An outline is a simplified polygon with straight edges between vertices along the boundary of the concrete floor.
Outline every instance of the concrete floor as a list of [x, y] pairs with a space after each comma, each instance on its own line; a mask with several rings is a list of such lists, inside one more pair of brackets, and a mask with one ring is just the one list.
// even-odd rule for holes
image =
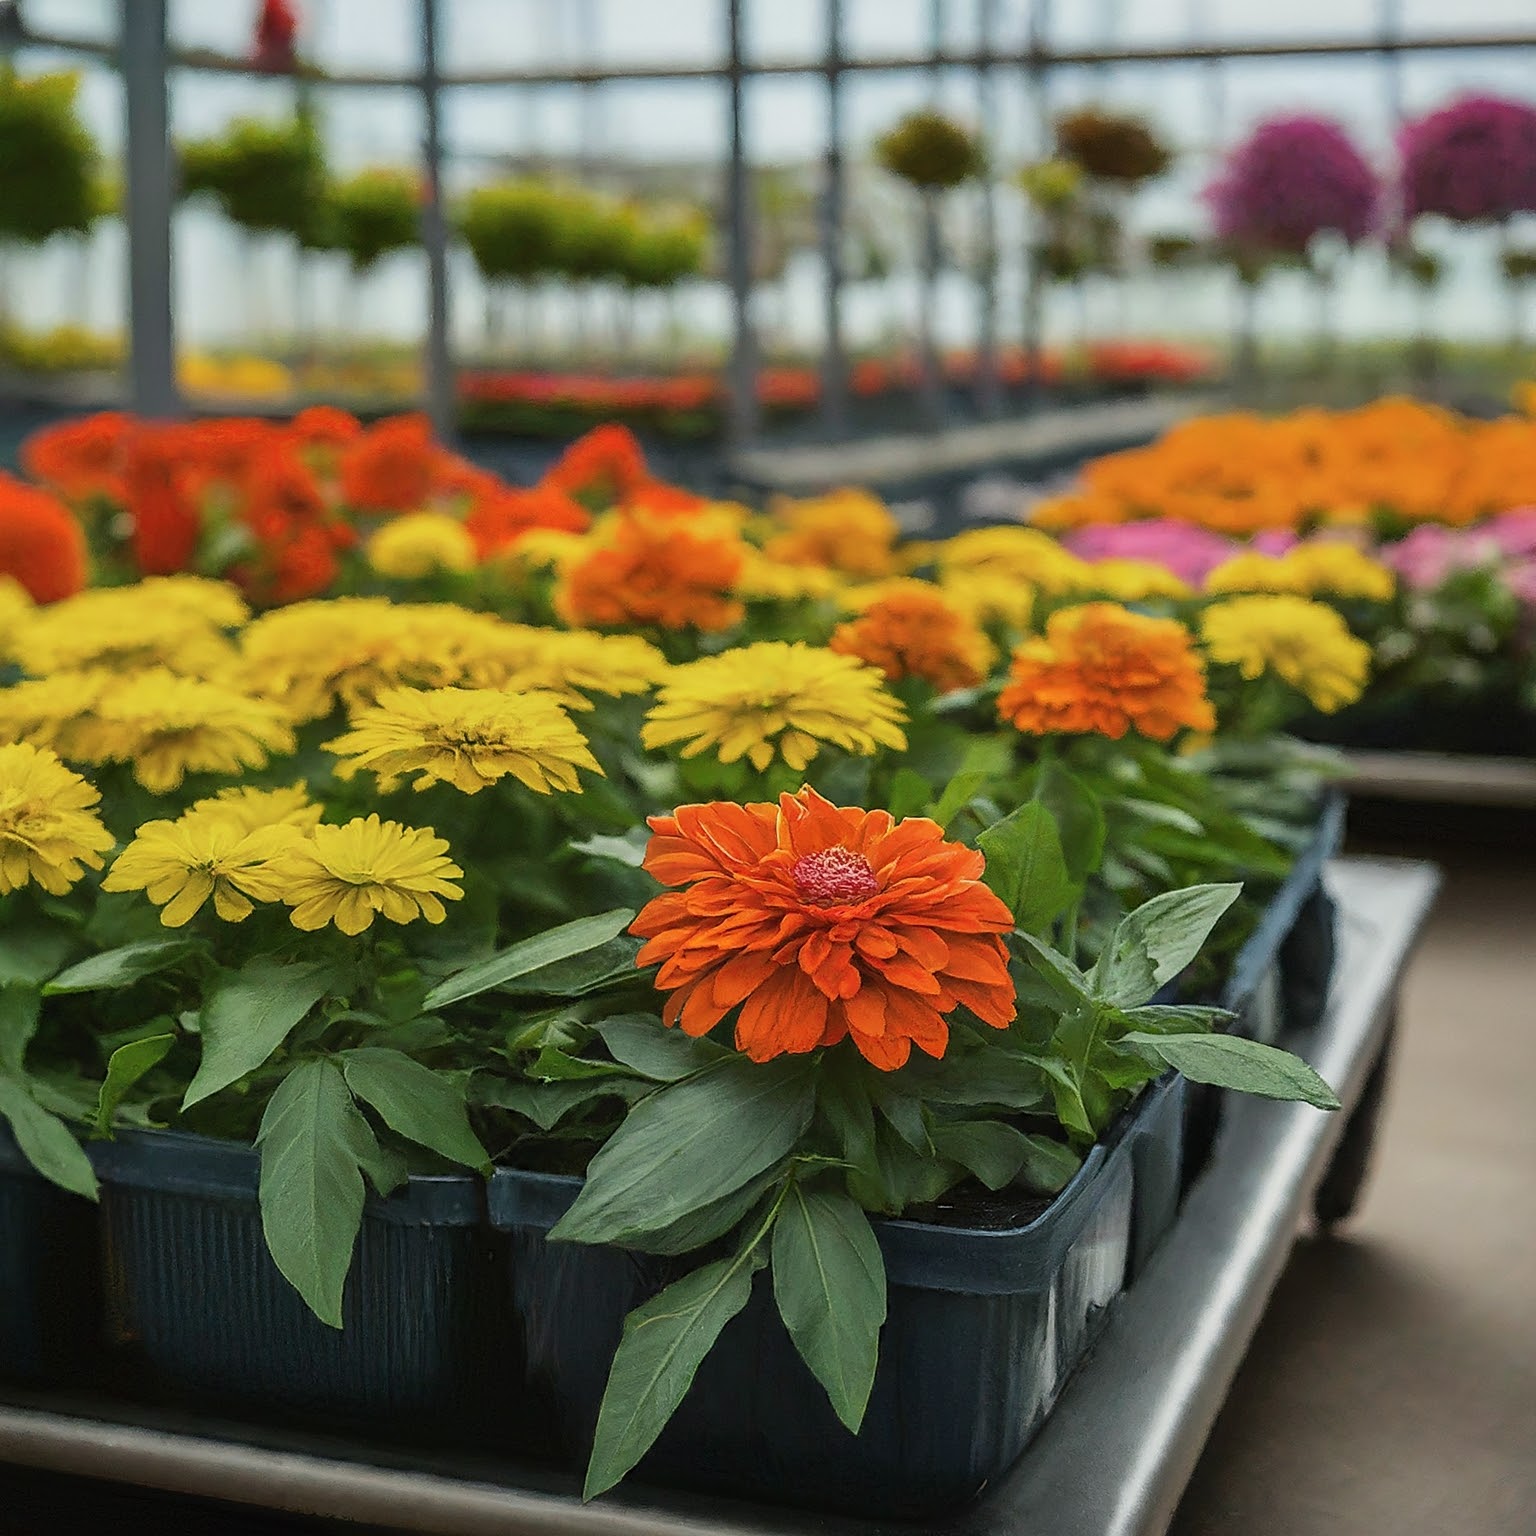
[[[1536, 1536], [1536, 818], [1486, 817], [1464, 837], [1458, 826], [1433, 849], [1412, 850], [1398, 827], [1362, 851], [1424, 851], [1448, 866], [1446, 885], [1404, 989], [1400, 1037], [1375, 1172], [1357, 1217], [1331, 1240], [1302, 1235], [1172, 1527], [1173, 1536]], [[218, 1536], [293, 1536], [362, 1531], [14, 1472], [0, 1472], [0, 1536], [105, 1528], [123, 1531], [181, 1529]]]
[[1532, 1536], [1536, 1531], [1536, 836], [1528, 822], [1504, 853], [1458, 853], [1403, 993], [1401, 1030], [1375, 1171], [1356, 1217], [1333, 1238], [1303, 1237], [1295, 1251], [1171, 1528], [1173, 1536]]

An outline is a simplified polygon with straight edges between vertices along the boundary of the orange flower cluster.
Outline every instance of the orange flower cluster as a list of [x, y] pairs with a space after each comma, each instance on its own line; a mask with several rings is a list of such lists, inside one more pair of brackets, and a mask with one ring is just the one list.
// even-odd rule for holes
[[83, 529], [67, 507], [54, 497], [0, 471], [0, 577], [12, 577], [36, 602], [49, 602], [72, 596], [84, 586], [86, 573], [86, 549]]
[[998, 697], [998, 713], [1022, 732], [1033, 735], [1095, 733], [1118, 740], [1131, 730], [1164, 742], [1183, 729], [1205, 732], [1215, 728], [1215, 716], [1205, 690], [1204, 669], [1189, 632], [1175, 620], [1146, 617], [1115, 604], [1100, 602], [1059, 609], [1048, 619], [1045, 635], [1025, 641], [1014, 653], [1009, 680]]
[[606, 628], [629, 627], [718, 631], [730, 628], [744, 618], [744, 605], [733, 595], [744, 564], [745, 549], [739, 540], [691, 530], [671, 520], [637, 512], [621, 512], [607, 538], [563, 572], [554, 597], [558, 614], [572, 625]]
[[1484, 423], [1408, 399], [1384, 399], [1355, 410], [1332, 412], [1309, 408], [1275, 420], [1242, 413], [1196, 418], [1178, 425], [1151, 446], [1108, 455], [1084, 467], [1079, 492], [1040, 505], [1032, 516], [1037, 525], [1056, 530], [1149, 517], [1169, 518], [1238, 537], [1273, 529], [1292, 529], [1333, 522], [1357, 522], [1380, 510], [1410, 520], [1462, 525], [1536, 500], [1536, 421], [1513, 416]]
[[940, 589], [913, 581], [899, 584], [865, 608], [859, 616], [837, 627], [827, 644], [832, 651], [855, 656], [880, 669], [892, 683], [908, 677], [920, 678], [942, 692], [975, 686], [985, 677], [994, 653], [986, 634], [971, 620], [952, 606]]
[[884, 1071], [905, 1065], [914, 1044], [932, 1057], [943, 1057], [949, 1039], [946, 1016], [962, 1005], [991, 1027], [1006, 1028], [1016, 1011], [1003, 936], [1014, 926], [1008, 908], [982, 883], [983, 855], [945, 840], [938, 824], [919, 817], [897, 823], [885, 812], [835, 807], [808, 787], [774, 805], [717, 803], [681, 807], [670, 816], [654, 817], [644, 867], [665, 886], [684, 887], [653, 898], [631, 927], [645, 941], [637, 963], [660, 965], [656, 985], [668, 993], [663, 1022], [702, 1037], [738, 1005], [736, 1046], [757, 1061], [832, 1046], [849, 1037], [866, 1060]]
[[650, 484], [649, 472], [638, 442], [626, 427], [610, 424], [597, 427], [572, 443], [545, 475], [543, 482], [548, 487], [565, 492], [595, 509], [633, 502], [643, 488]]
[[[99, 520], [102, 508], [126, 512], [132, 561], [141, 575], [169, 574], [194, 568], [212, 546], [239, 550], [218, 573], [237, 581], [257, 604], [281, 603], [324, 594], [340, 576], [340, 553], [360, 542], [355, 520], [434, 507], [462, 517], [481, 559], [495, 558], [534, 528], [584, 532], [591, 514], [560, 482], [596, 475], [592, 483], [643, 496], [648, 511], [689, 513], [705, 503], [689, 493], [651, 481], [635, 440], [622, 429], [605, 429], [571, 446], [562, 473], [531, 489], [516, 489], [437, 445], [425, 416], [388, 417], [368, 428], [344, 410], [317, 405], [283, 424], [248, 417], [170, 424], [142, 422], [121, 413], [103, 413], [45, 428], [28, 439], [21, 453], [26, 470], [90, 521]], [[62, 506], [55, 513], [27, 517], [26, 530], [73, 520]], [[68, 585], [74, 557], [61, 554], [60, 577], [41, 582], [40, 591]], [[65, 540], [71, 550], [85, 548], [77, 525]], [[12, 540], [20, 548], [21, 525]]]
[[473, 540], [480, 560], [490, 560], [510, 549], [522, 535], [534, 529], [554, 529], [574, 533], [583, 533], [591, 526], [592, 516], [583, 506], [564, 492], [546, 483], [529, 489], [497, 488], [476, 499], [464, 523]]

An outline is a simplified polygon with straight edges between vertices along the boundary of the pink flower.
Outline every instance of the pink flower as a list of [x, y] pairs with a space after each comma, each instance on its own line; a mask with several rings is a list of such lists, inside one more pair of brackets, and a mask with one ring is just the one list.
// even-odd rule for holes
[[1378, 553], [1381, 560], [1398, 573], [1409, 587], [1421, 591], [1436, 589], [1454, 570], [1478, 565], [1497, 563], [1500, 553], [1498, 544], [1482, 535], [1426, 524], [1418, 527], [1398, 543], [1383, 546]]
[[1062, 542], [1078, 557], [1092, 561], [1109, 558], [1137, 560], [1161, 565], [1191, 585], [1200, 585], [1209, 572], [1237, 551], [1237, 545], [1210, 532], [1174, 520], [1158, 519], [1117, 524], [1089, 526], [1072, 531]]
[[1512, 556], [1536, 556], [1536, 505], [1513, 509], [1491, 519], [1479, 528], [1479, 533], [1488, 537], [1506, 554]]
[[1536, 610], [1536, 560], [1531, 560], [1509, 567], [1505, 573], [1505, 579], [1509, 588], [1521, 603], [1532, 610]]

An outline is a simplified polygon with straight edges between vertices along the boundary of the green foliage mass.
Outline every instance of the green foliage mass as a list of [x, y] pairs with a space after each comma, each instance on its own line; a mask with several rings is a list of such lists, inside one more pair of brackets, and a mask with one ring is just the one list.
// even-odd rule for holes
[[385, 256], [414, 245], [419, 239], [418, 184], [408, 172], [392, 168], [369, 168], [333, 183], [328, 191], [334, 247], [347, 255], [355, 272], [361, 274]]
[[93, 139], [79, 117], [77, 103], [79, 76], [74, 73], [50, 73], [23, 80], [9, 67], [0, 67], [0, 240], [39, 245], [59, 233], [85, 233], [98, 215], [98, 154]]
[[229, 221], [252, 233], [290, 234], [307, 245], [325, 247], [333, 242], [326, 220], [329, 209], [323, 148], [317, 126], [308, 114], [300, 114], [280, 123], [251, 118], [236, 119], [220, 137], [188, 143], [180, 149], [182, 191], [185, 196], [211, 195]]
[[907, 115], [875, 143], [876, 160], [887, 172], [926, 192], [950, 189], [980, 174], [986, 161], [979, 138], [963, 126], [936, 110], [920, 110]]

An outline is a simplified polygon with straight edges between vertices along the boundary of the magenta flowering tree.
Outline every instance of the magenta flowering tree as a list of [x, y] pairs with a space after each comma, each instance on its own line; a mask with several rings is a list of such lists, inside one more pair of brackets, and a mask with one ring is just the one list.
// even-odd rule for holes
[[1502, 223], [1520, 212], [1536, 212], [1536, 106], [1489, 96], [1467, 96], [1404, 126], [1399, 136], [1401, 216], [1406, 224], [1425, 214], [1437, 214], [1458, 223]]
[[[1405, 126], [1399, 137], [1399, 216], [1405, 229], [1423, 215], [1438, 215], [1459, 224], [1507, 225], [1515, 215], [1536, 211], [1536, 105], [1496, 97], [1476, 95], [1464, 97]], [[1510, 344], [1518, 350], [1521, 341], [1523, 292], [1533, 269], [1510, 244], [1507, 232], [1502, 270], [1509, 298]]]
[[1241, 371], [1251, 372], [1254, 354], [1253, 315], [1256, 286], [1267, 268], [1278, 260], [1310, 260], [1318, 283], [1320, 348], [1326, 350], [1330, 335], [1329, 304], [1335, 267], [1316, 250], [1319, 237], [1333, 235], [1348, 245], [1359, 243], [1378, 228], [1382, 189], [1374, 169], [1339, 124], [1324, 117], [1300, 115], [1268, 119], [1230, 152], [1218, 176], [1204, 192], [1218, 237], [1244, 285], [1238, 353]]

